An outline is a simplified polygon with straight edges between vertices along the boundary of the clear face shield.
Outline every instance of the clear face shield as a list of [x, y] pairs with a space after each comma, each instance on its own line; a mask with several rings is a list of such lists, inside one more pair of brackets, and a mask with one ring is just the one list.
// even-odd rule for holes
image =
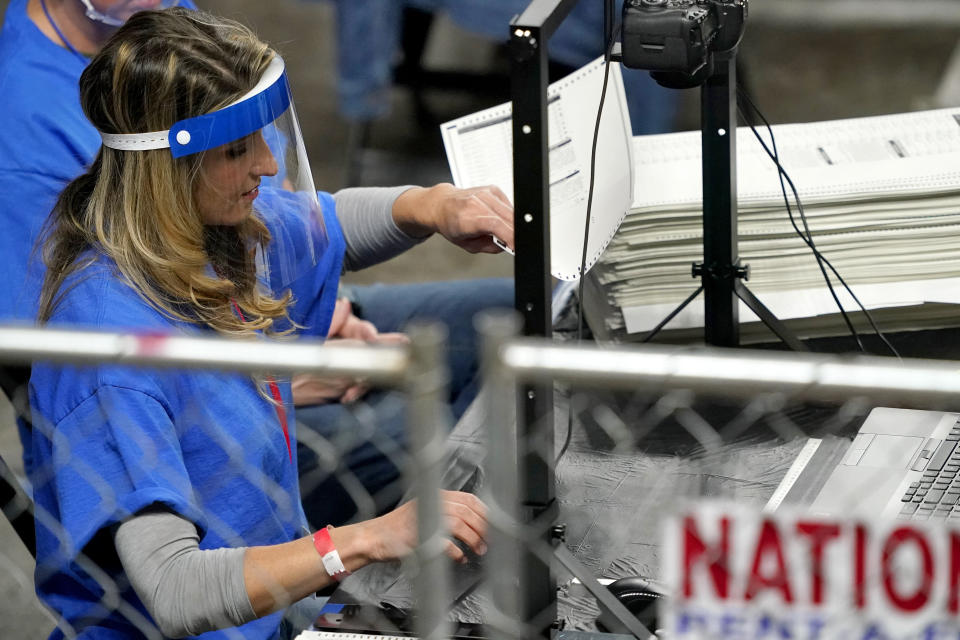
[[122, 26], [133, 13], [145, 10], [164, 9], [179, 5], [179, 0], [119, 0], [108, 7], [99, 9], [94, 6], [91, 0], [81, 0], [86, 10], [86, 16], [91, 20], [113, 26]]
[[[175, 159], [201, 153], [199, 168], [192, 185], [194, 202], [204, 223], [213, 227], [237, 226], [255, 214], [274, 234], [288, 232], [293, 224], [303, 226], [306, 232], [293, 234], [297, 238], [307, 237], [308, 246], [297, 245], [291, 252], [290, 242], [271, 243], [270, 265], [281, 272], [273, 274], [285, 283], [303, 266], [299, 264], [306, 257], [316, 258], [325, 249], [328, 239], [301, 132], [293, 105], [283, 60], [276, 55], [254, 88], [235, 102], [217, 111], [176, 122], [169, 130], [142, 134], [101, 134], [104, 145], [114, 149], [134, 151], [167, 148]], [[258, 273], [263, 278], [266, 264], [262, 255], [258, 255]]]

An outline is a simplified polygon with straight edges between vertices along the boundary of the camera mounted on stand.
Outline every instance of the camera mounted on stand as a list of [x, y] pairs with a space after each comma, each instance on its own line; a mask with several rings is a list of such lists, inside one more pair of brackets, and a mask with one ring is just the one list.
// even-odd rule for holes
[[651, 75], [659, 84], [671, 88], [688, 88], [701, 85], [712, 72], [714, 53], [724, 53], [735, 49], [744, 34], [748, 0], [625, 0], [622, 15], [622, 64], [626, 67], [651, 71]]

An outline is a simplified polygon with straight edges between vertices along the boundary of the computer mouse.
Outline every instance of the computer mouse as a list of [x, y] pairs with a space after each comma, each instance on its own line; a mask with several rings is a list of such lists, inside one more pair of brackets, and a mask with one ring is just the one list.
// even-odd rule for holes
[[[652, 587], [650, 581], [638, 576], [632, 576], [619, 579], [607, 585], [607, 589], [632, 613], [633, 613], [648, 630], [654, 631], [658, 628], [657, 611], [657, 602], [663, 595]], [[604, 632], [609, 630], [604, 628], [602, 619], [597, 619], [597, 624]]]

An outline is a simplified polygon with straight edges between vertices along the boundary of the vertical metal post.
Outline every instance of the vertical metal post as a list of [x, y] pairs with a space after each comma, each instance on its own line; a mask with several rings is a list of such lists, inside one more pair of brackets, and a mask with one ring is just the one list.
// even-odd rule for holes
[[[549, 337], [552, 333], [551, 312], [551, 280], [548, 120], [548, 57], [547, 42], [578, 0], [532, 0], [523, 13], [512, 21], [510, 27], [513, 163], [516, 256], [515, 265], [515, 306], [524, 319], [524, 335]], [[541, 384], [520, 387], [518, 401], [518, 456], [522, 471], [521, 500], [526, 509], [525, 520], [541, 528], [537, 543], [551, 544], [551, 528], [555, 504], [555, 482], [553, 464], [553, 384]], [[529, 549], [524, 549], [520, 566], [526, 580], [525, 589], [520, 592], [524, 621], [549, 619], [547, 626], [556, 620], [556, 587], [549, 564]], [[550, 635], [546, 624], [541, 630], [544, 636]]]
[[716, 346], [739, 346], [739, 315], [738, 299], [734, 291], [734, 283], [739, 259], [737, 247], [736, 118], [736, 50], [726, 53], [716, 53], [714, 59], [714, 69], [701, 90], [703, 192], [703, 229], [704, 257], [702, 278], [705, 298], [705, 342]]
[[493, 640], [524, 640], [527, 636], [518, 595], [526, 592], [526, 575], [516, 570], [520, 566], [522, 534], [519, 505], [520, 470], [518, 466], [516, 404], [505, 400], [513, 397], [516, 392], [516, 379], [504, 365], [500, 356], [502, 344], [519, 334], [521, 324], [518, 314], [489, 312], [477, 317], [476, 326], [482, 340], [482, 368], [485, 394], [486, 456], [484, 461], [490, 530], [488, 555], [485, 563], [487, 578], [495, 613], [486, 619], [488, 636]]
[[[547, 41], [575, 4], [575, 0], [535, 0], [510, 25], [513, 162], [516, 254], [515, 267], [515, 306], [522, 316], [524, 335], [549, 337], [552, 333], [551, 312], [551, 278], [548, 119], [548, 60]], [[525, 521], [544, 527], [538, 541], [550, 544], [550, 523], [545, 523], [554, 507], [555, 485], [553, 465], [553, 384], [523, 385], [518, 391], [518, 455], [522, 471], [521, 500], [527, 510]], [[556, 619], [556, 587], [549, 564], [526, 548], [522, 553], [520, 565], [525, 576], [525, 588], [520, 592], [523, 620]]]
[[417, 497], [418, 546], [416, 552], [418, 571], [415, 582], [418, 606], [416, 629], [418, 637], [423, 639], [440, 640], [448, 638], [450, 634], [445, 598], [439, 598], [435, 595], [448, 593], [447, 560], [445, 554], [447, 532], [442, 512], [440, 495], [446, 439], [449, 432], [443, 400], [447, 397], [448, 374], [443, 356], [446, 332], [440, 324], [414, 324], [409, 327], [412, 360], [406, 384], [409, 399], [408, 414], [408, 428], [411, 452], [411, 476], [414, 493]]
[[547, 93], [548, 79], [547, 50], [539, 26], [518, 26], [512, 26], [511, 47], [514, 56], [511, 76], [513, 101], [512, 114], [516, 261], [515, 266], [515, 303], [524, 320], [523, 330], [525, 335], [550, 336], [552, 331], [550, 301], [551, 282], [550, 221]]

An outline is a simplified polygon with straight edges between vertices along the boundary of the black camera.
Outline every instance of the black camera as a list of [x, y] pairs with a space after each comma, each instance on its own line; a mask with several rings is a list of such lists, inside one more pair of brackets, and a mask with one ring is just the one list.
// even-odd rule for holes
[[701, 81], [708, 74], [712, 53], [729, 51], [736, 47], [743, 34], [747, 12], [748, 0], [626, 0], [623, 5], [622, 28], [622, 63], [627, 67], [660, 72], [657, 76], [667, 72], [678, 77]]

